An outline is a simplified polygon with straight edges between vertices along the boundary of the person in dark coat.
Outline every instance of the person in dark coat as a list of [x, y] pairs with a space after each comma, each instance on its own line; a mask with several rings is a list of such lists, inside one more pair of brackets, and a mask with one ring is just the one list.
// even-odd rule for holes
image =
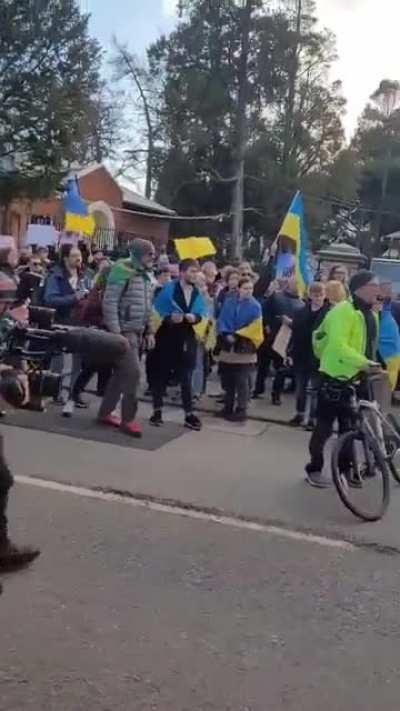
[[284, 322], [290, 327], [295, 313], [301, 309], [304, 304], [303, 300], [299, 297], [294, 277], [286, 282], [282, 291], [275, 292], [266, 298], [262, 303], [263, 321], [267, 335], [262, 364], [259, 365], [254, 395], [256, 397], [264, 392], [265, 388], [265, 381], [271, 362], [275, 369], [275, 376], [272, 389], [272, 403], [275, 405], [281, 405], [281, 396], [284, 384], [285, 376], [284, 362], [282, 357], [273, 350], [272, 346], [281, 327]]
[[78, 248], [68, 244], [62, 246], [59, 264], [54, 267], [48, 276], [45, 284], [44, 293], [44, 305], [56, 309], [56, 321], [59, 323], [69, 323], [74, 307], [88, 294], [88, 288], [81, 275], [80, 271], [82, 264], [82, 255]]
[[[291, 342], [289, 348], [289, 355], [293, 363], [296, 382], [296, 414], [289, 424], [296, 427], [303, 425], [306, 408], [307, 387], [318, 374], [318, 361], [314, 355], [312, 343], [312, 335], [315, 329], [319, 327], [330, 307], [325, 300], [325, 288], [323, 283], [315, 282], [309, 287], [309, 299], [302, 309], [298, 310], [293, 317]], [[308, 426], [312, 425], [313, 413], [311, 407], [310, 420]]]
[[199, 268], [197, 260], [187, 259], [180, 263], [180, 278], [167, 283], [155, 299], [154, 304], [155, 309], [162, 321], [156, 333], [154, 352], [152, 358], [154, 373], [152, 380], [153, 412], [150, 422], [153, 426], [161, 426], [163, 422], [162, 416], [163, 396], [172, 371], [181, 386], [183, 408], [185, 413], [185, 427], [195, 430], [200, 430], [202, 426], [201, 421], [193, 412], [192, 383], [192, 375], [196, 364], [197, 344], [196, 334], [194, 328], [206, 315], [206, 307], [203, 298], [195, 284]]

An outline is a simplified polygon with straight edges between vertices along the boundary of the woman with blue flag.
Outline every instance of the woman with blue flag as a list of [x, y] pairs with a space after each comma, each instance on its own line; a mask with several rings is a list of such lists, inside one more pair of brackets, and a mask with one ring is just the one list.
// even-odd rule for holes
[[154, 411], [149, 423], [160, 427], [163, 423], [162, 414], [163, 396], [172, 371], [181, 386], [183, 408], [185, 413], [185, 427], [198, 431], [203, 427], [200, 420], [193, 412], [192, 377], [196, 362], [197, 343], [196, 329], [207, 315], [205, 302], [195, 284], [199, 270], [198, 261], [187, 258], [180, 263], [179, 279], [167, 283], [155, 298], [154, 305], [156, 317], [161, 324], [157, 330], [155, 347], [152, 358], [154, 373], [152, 384], [153, 405]]
[[224, 408], [220, 415], [228, 420], [236, 422], [244, 422], [247, 418], [247, 410], [250, 396], [252, 375], [257, 359], [257, 350], [263, 342], [263, 331], [261, 307], [257, 300], [253, 297], [253, 280], [244, 277], [239, 283], [239, 294], [226, 298], [217, 322], [218, 343], [220, 348], [219, 359], [221, 366], [221, 374], [226, 395]]

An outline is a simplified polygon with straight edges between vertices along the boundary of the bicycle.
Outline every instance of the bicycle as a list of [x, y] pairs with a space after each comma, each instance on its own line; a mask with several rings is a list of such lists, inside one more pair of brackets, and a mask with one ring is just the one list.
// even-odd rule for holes
[[[384, 515], [390, 502], [390, 474], [400, 484], [400, 467], [395, 460], [400, 452], [400, 429], [394, 417], [383, 412], [378, 402], [374, 397], [374, 385], [378, 378], [382, 383], [382, 376], [373, 376], [362, 376], [368, 388], [369, 399], [361, 399], [357, 396], [356, 383], [360, 384], [360, 375], [349, 384], [351, 389], [350, 402], [352, 426], [349, 431], [339, 436], [333, 449], [331, 461], [333, 480], [341, 501], [357, 517], [367, 522], [379, 521]], [[368, 502], [372, 503], [370, 508], [365, 508]], [[353, 499], [357, 496], [357, 504]]]

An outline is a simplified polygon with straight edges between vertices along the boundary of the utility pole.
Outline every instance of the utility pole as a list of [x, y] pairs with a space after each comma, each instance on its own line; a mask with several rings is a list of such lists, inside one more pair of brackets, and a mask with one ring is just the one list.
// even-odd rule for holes
[[238, 72], [238, 98], [236, 119], [235, 152], [235, 178], [233, 185], [231, 205], [232, 219], [231, 250], [231, 256], [235, 259], [241, 260], [242, 256], [244, 213], [244, 170], [248, 136], [247, 116], [248, 96], [248, 65], [250, 45], [250, 35], [253, 6], [254, 0], [242, 0], [241, 15], [241, 39], [240, 56]]

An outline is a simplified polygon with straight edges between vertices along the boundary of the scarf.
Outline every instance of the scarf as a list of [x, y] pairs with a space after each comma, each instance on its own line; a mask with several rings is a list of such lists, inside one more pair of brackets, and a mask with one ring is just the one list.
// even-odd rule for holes
[[149, 282], [151, 281], [149, 273], [142, 265], [132, 253], [130, 258], [117, 261], [111, 269], [108, 279], [108, 284], [124, 284], [132, 278], [138, 275], [142, 277], [144, 281]]
[[377, 326], [375, 317], [372, 310], [372, 305], [368, 304], [354, 294], [353, 299], [353, 304], [355, 308], [363, 314], [366, 326], [366, 342], [365, 355], [369, 360], [374, 361], [376, 357]]

